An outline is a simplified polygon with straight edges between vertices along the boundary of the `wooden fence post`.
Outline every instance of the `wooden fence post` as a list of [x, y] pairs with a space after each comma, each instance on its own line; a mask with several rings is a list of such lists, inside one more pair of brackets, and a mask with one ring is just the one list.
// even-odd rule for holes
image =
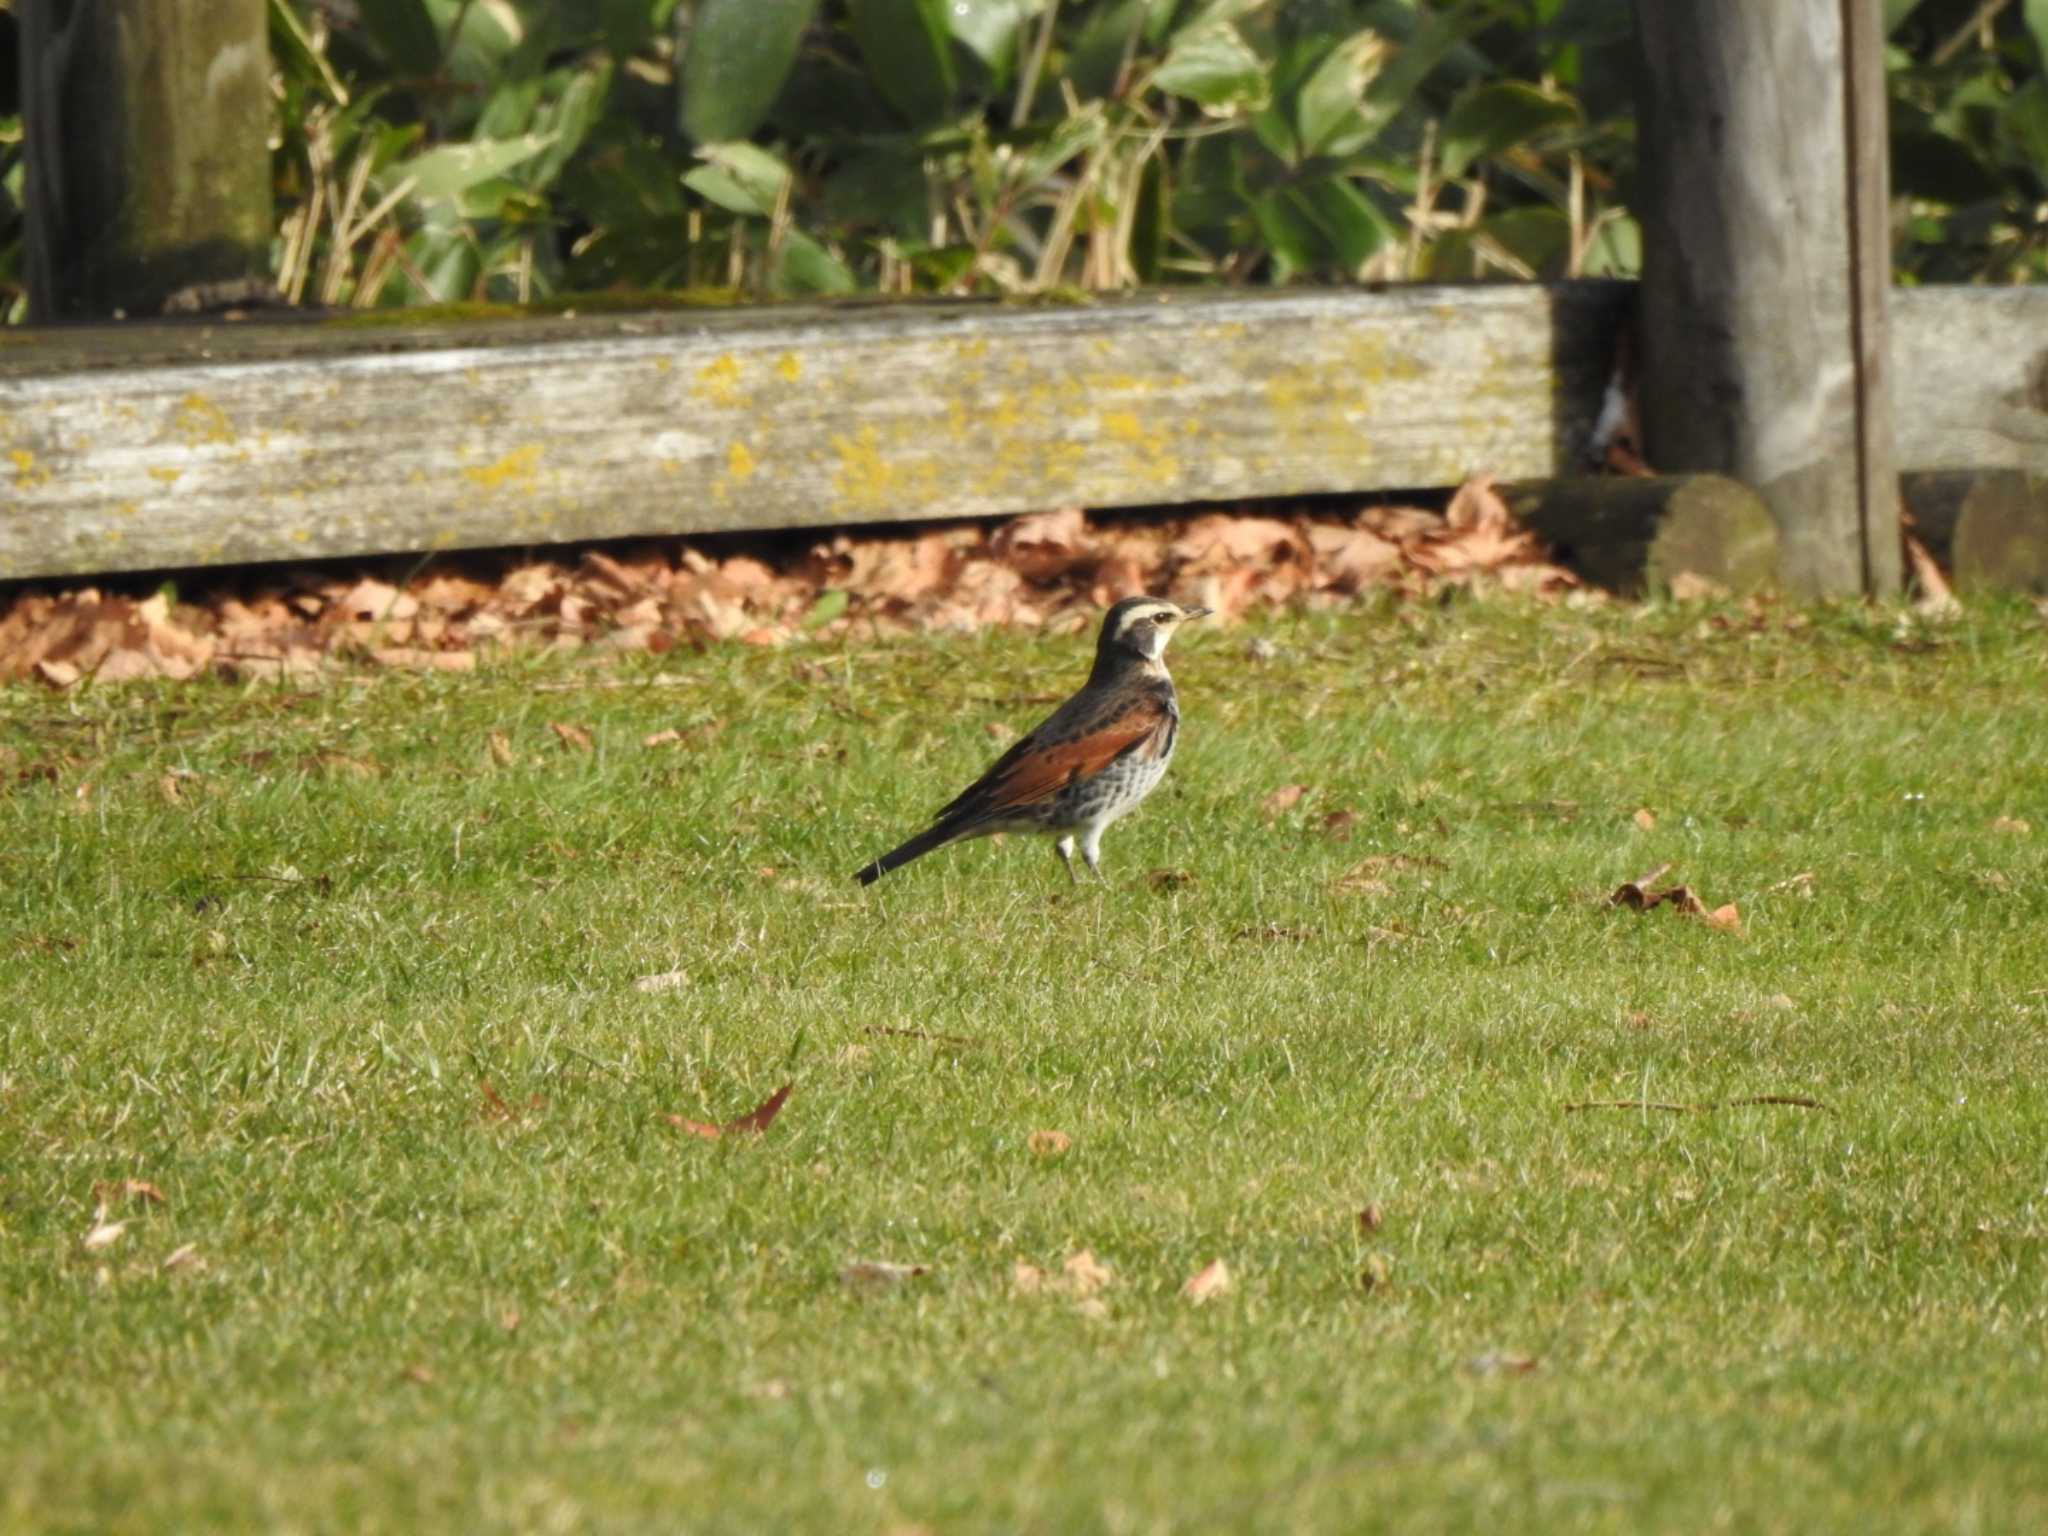
[[1711, 471], [1742, 479], [1760, 490], [1780, 525], [1784, 579], [1793, 590], [1814, 594], [1896, 591], [1901, 581], [1898, 500], [1887, 377], [1888, 173], [1880, 0], [1638, 0], [1641, 214], [1645, 235], [1639, 392], [1648, 461], [1661, 472]]
[[266, 293], [272, 225], [266, 0], [24, 0], [20, 46], [27, 175], [27, 280], [33, 321], [145, 314], [247, 301]]

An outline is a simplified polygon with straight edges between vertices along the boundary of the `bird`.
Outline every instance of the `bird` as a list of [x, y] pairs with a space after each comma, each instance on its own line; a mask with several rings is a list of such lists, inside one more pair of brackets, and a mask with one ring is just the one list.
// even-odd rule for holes
[[1079, 884], [1072, 859], [1077, 847], [1091, 875], [1106, 881], [1099, 867], [1100, 838], [1110, 824], [1134, 808], [1159, 784], [1174, 751], [1180, 720], [1174, 688], [1163, 659], [1166, 647], [1179, 626], [1212, 610], [1139, 595], [1115, 603], [1102, 620], [1092, 669], [1082, 688], [1007, 751], [969, 787], [939, 811], [929, 827], [859, 870], [855, 878], [863, 885], [946, 844], [1005, 831], [1032, 831], [1056, 835], [1055, 847], [1073, 883]]

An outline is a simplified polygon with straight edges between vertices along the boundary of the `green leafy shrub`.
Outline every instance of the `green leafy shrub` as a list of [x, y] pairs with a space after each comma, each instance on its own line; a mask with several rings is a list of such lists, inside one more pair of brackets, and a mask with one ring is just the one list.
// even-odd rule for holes
[[[1514, 278], [1633, 273], [1640, 237], [1627, 211], [1634, 172], [1632, 0], [271, 0], [281, 285], [297, 301], [379, 306], [458, 301], [567, 302], [570, 296], [712, 288], [753, 296], [857, 292], [1014, 294], [1159, 283]], [[1898, 275], [1905, 281], [2013, 281], [2043, 276], [2048, 248], [2048, 0], [1888, 0]], [[0, 117], [0, 290], [18, 294], [22, 160], [18, 119]]]

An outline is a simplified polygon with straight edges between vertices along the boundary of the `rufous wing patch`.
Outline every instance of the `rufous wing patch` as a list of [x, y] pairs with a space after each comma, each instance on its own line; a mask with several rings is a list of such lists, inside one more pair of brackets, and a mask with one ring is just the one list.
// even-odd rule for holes
[[1145, 699], [1091, 733], [1067, 741], [1045, 744], [1019, 758], [988, 781], [985, 805], [991, 809], [1018, 807], [1047, 799], [1072, 783], [1100, 772], [1125, 753], [1141, 746], [1170, 722], [1170, 716], [1157, 700]]

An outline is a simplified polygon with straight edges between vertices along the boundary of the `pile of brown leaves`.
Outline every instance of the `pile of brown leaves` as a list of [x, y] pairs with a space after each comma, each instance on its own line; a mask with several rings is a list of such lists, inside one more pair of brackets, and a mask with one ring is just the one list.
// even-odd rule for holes
[[20, 591], [0, 613], [0, 680], [34, 677], [55, 688], [142, 678], [186, 679], [209, 669], [240, 677], [313, 677], [337, 662], [467, 671], [484, 647], [512, 645], [656, 652], [723, 641], [776, 646], [807, 633], [1087, 624], [1099, 609], [1133, 593], [1171, 593], [1233, 619], [1252, 609], [1290, 603], [1336, 605], [1372, 588], [1417, 594], [1482, 580], [1502, 590], [1554, 595], [1577, 583], [1511, 515], [1487, 476], [1461, 486], [1442, 513], [1407, 507], [1370, 507], [1348, 518], [1211, 513], [1168, 519], [1093, 520], [1074, 507], [1020, 517], [998, 527], [944, 525], [905, 534], [842, 533], [779, 557], [770, 545], [718, 558], [689, 543], [644, 544], [622, 554], [588, 550], [573, 564], [451, 556], [396, 584], [379, 576], [322, 569], [256, 573], [191, 601], [118, 595], [95, 588]]

